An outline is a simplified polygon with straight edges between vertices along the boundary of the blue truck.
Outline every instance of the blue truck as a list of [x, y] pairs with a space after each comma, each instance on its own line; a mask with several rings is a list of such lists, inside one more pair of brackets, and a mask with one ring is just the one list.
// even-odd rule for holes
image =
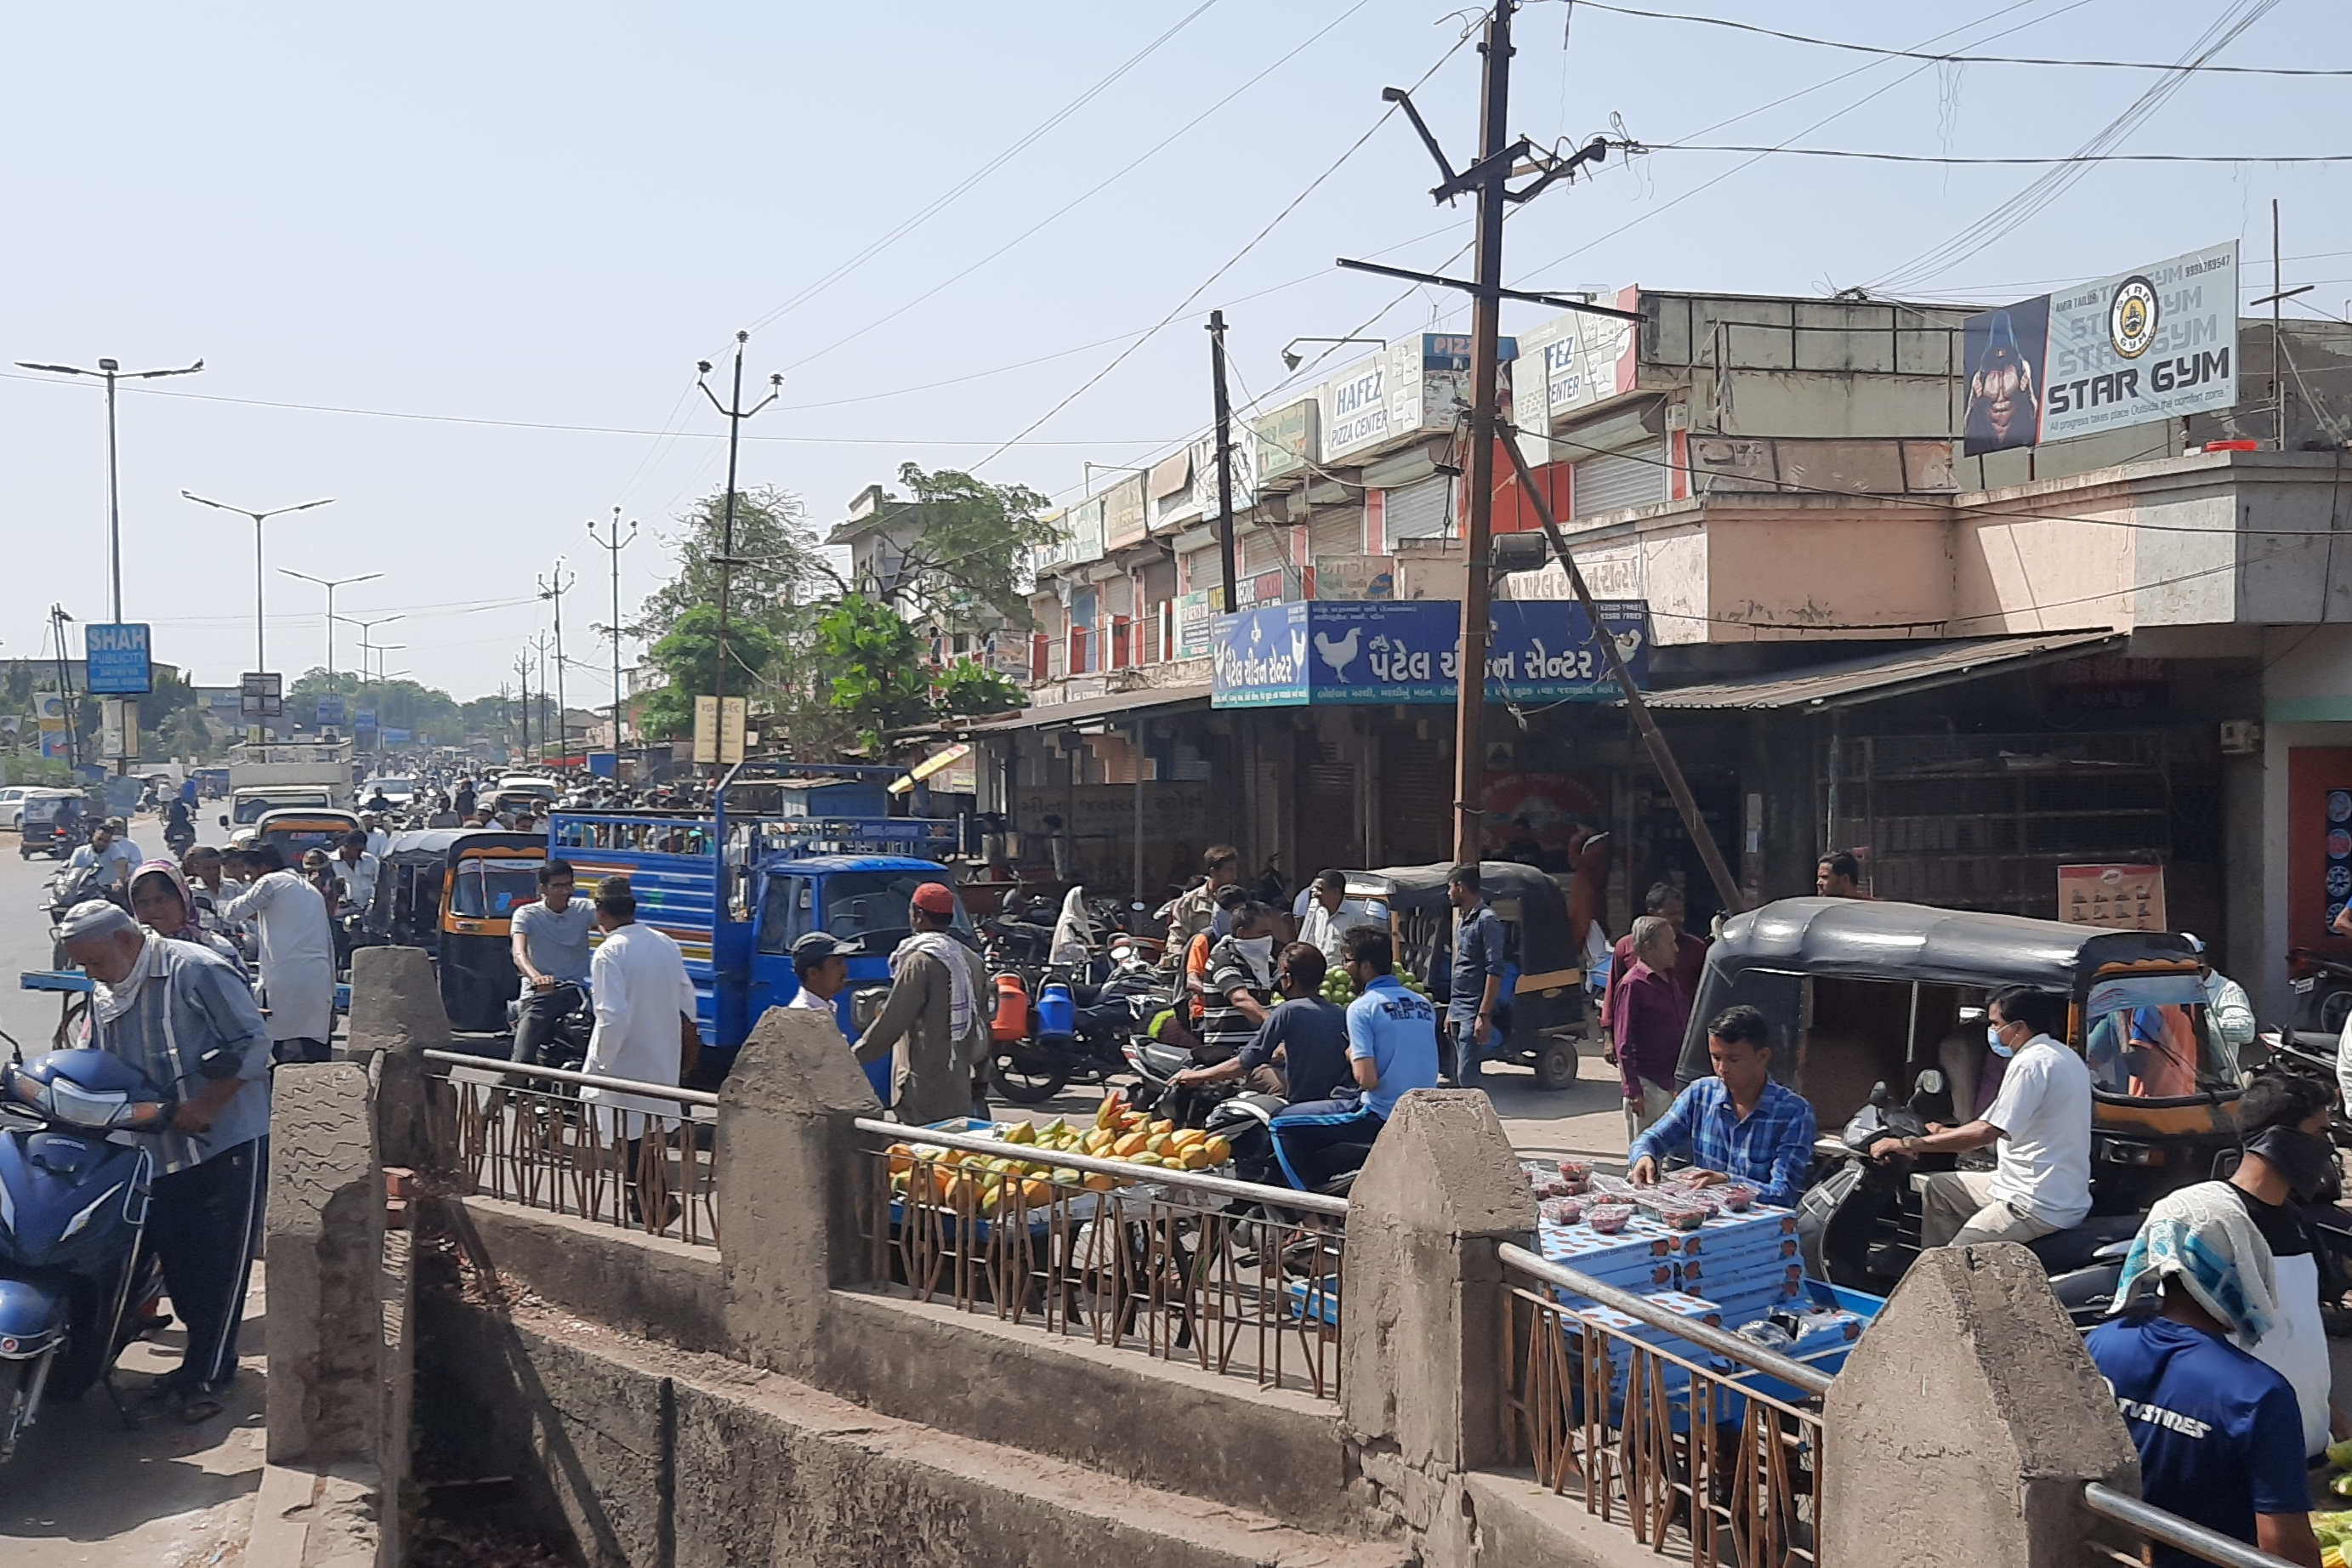
[[[960, 845], [962, 826], [954, 819], [801, 815], [804, 805], [867, 804], [861, 799], [825, 801], [825, 791], [796, 784], [779, 788], [730, 776], [708, 816], [646, 812], [556, 812], [549, 821], [550, 855], [573, 865], [583, 893], [606, 876], [626, 875], [635, 886], [641, 921], [665, 931], [679, 943], [698, 994], [705, 1060], [698, 1079], [718, 1080], [762, 1013], [790, 1001], [800, 990], [790, 956], [791, 943], [813, 931], [859, 942], [864, 952], [848, 959], [850, 982], [835, 1002], [844, 1034], [856, 1037], [860, 994], [888, 984], [887, 955], [910, 931], [909, 904], [913, 890], [927, 880], [955, 884], [942, 858]], [[970, 929], [960, 902], [957, 922]], [[887, 1060], [868, 1073], [887, 1072]]]

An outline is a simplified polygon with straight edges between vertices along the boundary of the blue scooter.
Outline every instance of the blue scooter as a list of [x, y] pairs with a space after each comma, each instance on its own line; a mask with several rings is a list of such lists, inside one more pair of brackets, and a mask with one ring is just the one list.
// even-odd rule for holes
[[[117, 1056], [94, 1049], [68, 1049], [0, 1067], [0, 1465], [11, 1458], [47, 1393], [69, 1401], [110, 1373], [116, 1357], [129, 1342], [163, 1326], [155, 1306], [162, 1286], [160, 1263], [142, 1248], [154, 1160], [142, 1140], [122, 1135], [160, 1132], [171, 1126], [176, 1099]], [[198, 1068], [208, 1078], [223, 1065], [207, 1060]]]

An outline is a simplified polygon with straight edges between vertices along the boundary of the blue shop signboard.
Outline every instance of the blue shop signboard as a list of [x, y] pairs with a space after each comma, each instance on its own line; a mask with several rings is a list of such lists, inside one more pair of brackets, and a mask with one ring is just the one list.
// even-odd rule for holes
[[86, 689], [91, 695], [143, 695], [151, 691], [150, 627], [141, 623], [91, 624], [85, 626]]
[[[1461, 607], [1457, 601], [1420, 600], [1379, 602], [1315, 601], [1265, 605], [1217, 618], [1213, 634], [1213, 707], [1449, 703], [1455, 698]], [[1486, 691], [1489, 700], [1612, 700], [1618, 694], [1605, 658], [1580, 605], [1563, 601], [1503, 601], [1491, 605]], [[1603, 628], [1615, 638], [1638, 685], [1645, 684], [1649, 634], [1646, 601], [1601, 601]]]

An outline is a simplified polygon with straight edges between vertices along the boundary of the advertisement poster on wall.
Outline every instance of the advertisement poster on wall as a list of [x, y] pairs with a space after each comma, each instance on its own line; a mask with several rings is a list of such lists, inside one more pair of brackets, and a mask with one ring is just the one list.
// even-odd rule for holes
[[[1637, 363], [1634, 322], [1570, 311], [1522, 336], [1510, 373], [1514, 422], [1528, 432], [1549, 436], [1553, 424], [1567, 414], [1633, 390]], [[1639, 289], [1629, 287], [1597, 300], [1626, 310], [1638, 310]]]
[[1138, 472], [1090, 504], [1098, 510], [1100, 547], [1094, 556], [1080, 556], [1080, 560], [1093, 559], [1143, 541], [1147, 531], [1146, 476]]
[[2163, 868], [2160, 864], [2064, 864], [2058, 868], [2059, 919], [2063, 922], [2109, 929], [2147, 931], [2167, 931]]
[[1968, 403], [1963, 415], [1963, 454], [1976, 456], [2235, 405], [2239, 247], [2233, 240], [1968, 318], [1961, 330]]

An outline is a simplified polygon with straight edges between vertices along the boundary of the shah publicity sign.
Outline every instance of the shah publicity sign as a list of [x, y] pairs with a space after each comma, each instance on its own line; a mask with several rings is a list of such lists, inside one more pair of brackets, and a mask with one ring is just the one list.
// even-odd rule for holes
[[[1213, 634], [1213, 707], [1448, 703], [1456, 696], [1461, 606], [1458, 602], [1433, 600], [1349, 602], [1319, 600], [1265, 605], [1218, 618]], [[1488, 700], [1609, 700], [1618, 694], [1605, 655], [1580, 604], [1540, 601], [1495, 603], [1491, 612], [1486, 690]], [[1645, 682], [1649, 633], [1647, 606], [1644, 601], [1601, 601], [1603, 631], [1614, 639], [1638, 685]]]
[[86, 690], [92, 695], [143, 695], [151, 690], [150, 629], [146, 624], [91, 624], [85, 626]]
[[1963, 424], [1963, 455], [1979, 455], [2233, 406], [2237, 400], [2238, 245], [2234, 240], [1968, 318], [1961, 326], [1967, 402]]

